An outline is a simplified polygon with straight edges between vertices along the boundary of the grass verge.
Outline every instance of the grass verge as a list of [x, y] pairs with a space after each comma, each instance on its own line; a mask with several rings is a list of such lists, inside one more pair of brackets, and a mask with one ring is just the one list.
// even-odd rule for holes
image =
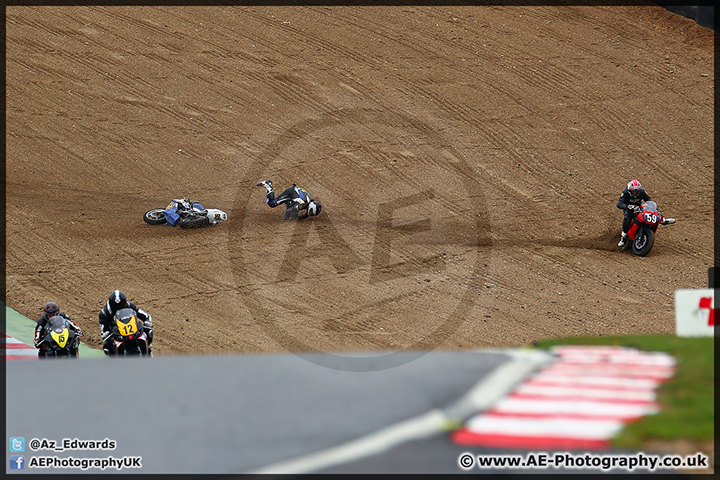
[[643, 351], [661, 351], [673, 355], [677, 362], [675, 375], [657, 388], [657, 393], [661, 411], [626, 425], [613, 440], [613, 446], [620, 448], [640, 448], [652, 441], [663, 441], [684, 440], [702, 442], [714, 440], [714, 337], [683, 338], [672, 335], [651, 335], [649, 336], [623, 336], [577, 337], [550, 339], [537, 342], [536, 346], [545, 349], [557, 345], [605, 345], [634, 347]]

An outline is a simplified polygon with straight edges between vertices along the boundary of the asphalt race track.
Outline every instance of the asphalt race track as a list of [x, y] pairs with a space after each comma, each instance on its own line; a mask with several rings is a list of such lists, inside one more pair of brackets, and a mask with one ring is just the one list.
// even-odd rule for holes
[[[487, 407], [550, 359], [545, 352], [526, 350], [458, 352], [400, 352], [384, 357], [378, 354], [332, 355], [293, 355], [193, 356], [146, 359], [89, 359], [74, 362], [72, 372], [64, 361], [16, 361], [7, 363], [7, 436], [25, 437], [25, 463], [45, 457], [84, 459], [107, 458], [136, 458], [141, 468], [123, 468], [120, 473], [164, 474], [329, 473], [546, 473], [548, 469], [460, 469], [458, 459], [463, 454], [490, 456], [536, 453], [504, 449], [472, 448], [453, 444], [448, 435], [464, 419]], [[78, 473], [79, 468], [26, 468], [34, 473]], [[82, 443], [92, 440], [111, 450], [78, 450]], [[390, 357], [401, 365], [386, 368]], [[102, 473], [118, 473], [117, 468], [107, 467]], [[100, 473], [101, 469], [89, 468], [82, 473]], [[601, 451], [596, 454], [609, 455], [623, 452]], [[48, 388], [56, 401], [48, 402]], [[39, 449], [32, 444], [35, 439], [41, 443]]]
[[[424, 447], [414, 454], [384, 455], [382, 467], [399, 471], [434, 471], [459, 472], [455, 450], [441, 427], [453, 417], [471, 415], [477, 408], [461, 399], [497, 367], [508, 364], [508, 354], [481, 352], [431, 352], [421, 356], [413, 353], [394, 354], [412, 360], [397, 367], [370, 371], [351, 371], [362, 356], [326, 356], [327, 367], [319, 365], [317, 356], [272, 355], [206, 356], [142, 359], [90, 359], [74, 362], [72, 372], [64, 361], [17, 361], [7, 363], [7, 436], [24, 436], [29, 446], [32, 438], [54, 440], [61, 446], [63, 439], [116, 441], [114, 451], [25, 451], [26, 457], [47, 455], [80, 458], [142, 456], [142, 469], [122, 473], [248, 473], [265, 469], [281, 471], [286, 462], [305, 459], [292, 470], [331, 468], [343, 470], [336, 460], [319, 460], [312, 456], [415, 418], [418, 426], [380, 441], [380, 453], [407, 440], [431, 438], [431, 444], [439, 443], [449, 455], [443, 459], [423, 454]], [[362, 454], [353, 453], [343, 456], [344, 461], [358, 461], [377, 447], [364, 445]], [[365, 355], [366, 365], [382, 365], [381, 355]], [[426, 421], [440, 410], [447, 413], [435, 423]], [[523, 372], [504, 376], [509, 382], [517, 381]], [[355, 469], [372, 471], [372, 460]], [[55, 402], [48, 403], [48, 388], [52, 389]], [[67, 473], [67, 468], [47, 471]], [[433, 465], [422, 463], [431, 458]], [[495, 396], [504, 390], [498, 387]]]

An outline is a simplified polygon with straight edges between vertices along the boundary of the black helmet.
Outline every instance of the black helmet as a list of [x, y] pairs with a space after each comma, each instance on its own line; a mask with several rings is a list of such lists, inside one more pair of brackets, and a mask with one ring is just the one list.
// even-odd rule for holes
[[122, 291], [118, 290], [114, 290], [110, 295], [108, 301], [108, 306], [112, 313], [114, 313], [118, 310], [127, 307], [127, 300], [126, 296]]
[[46, 303], [43, 309], [44, 315], [49, 319], [54, 316], [58, 315], [60, 311], [58, 304], [55, 302], [50, 302]]

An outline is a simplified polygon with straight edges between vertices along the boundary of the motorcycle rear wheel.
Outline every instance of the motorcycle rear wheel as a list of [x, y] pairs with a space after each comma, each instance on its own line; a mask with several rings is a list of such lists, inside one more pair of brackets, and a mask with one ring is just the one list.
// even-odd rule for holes
[[204, 226], [209, 225], [210, 222], [206, 215], [201, 216], [190, 216], [181, 218], [176, 222], [181, 228], [186, 229], [199, 228]]
[[155, 208], [157, 209], [152, 209], [148, 211], [144, 214], [143, 218], [145, 222], [151, 225], [159, 225], [167, 223], [164, 212], [165, 208]]
[[653, 247], [654, 243], [654, 238], [655, 236], [653, 231], [649, 229], [643, 227], [637, 234], [635, 239], [632, 243], [633, 251], [635, 255], [643, 257], [647, 255]]

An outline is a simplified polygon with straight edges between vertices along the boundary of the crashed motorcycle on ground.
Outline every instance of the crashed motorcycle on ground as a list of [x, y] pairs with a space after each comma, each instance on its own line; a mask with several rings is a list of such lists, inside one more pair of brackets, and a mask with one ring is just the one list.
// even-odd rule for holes
[[145, 223], [152, 225], [158, 225], [167, 224], [171, 226], [177, 225], [184, 229], [199, 228], [205, 226], [213, 226], [219, 223], [227, 220], [227, 215], [223, 210], [213, 208], [205, 209], [199, 202], [191, 201], [185, 197], [173, 199], [165, 208], [156, 208], [146, 211], [143, 217]]
[[44, 336], [36, 345], [39, 351], [39, 358], [77, 358], [78, 354], [80, 341], [79, 337], [82, 333], [79, 334], [69, 327], [65, 319], [61, 315], [56, 315], [49, 319], [44, 328]]
[[147, 334], [144, 330], [144, 322], [138, 318], [135, 311], [131, 308], [118, 309], [113, 318], [113, 326], [111, 334], [113, 354], [117, 356], [152, 356], [148, 351], [148, 341]]
[[634, 254], [638, 256], [646, 256], [651, 250], [654, 244], [657, 229], [659, 225], [675, 224], [676, 219], [672, 218], [666, 218], [657, 210], [657, 204], [653, 201], [649, 201], [641, 206], [635, 206], [634, 209], [636, 214], [627, 233], [629, 239], [622, 248], [624, 252], [632, 249]]

